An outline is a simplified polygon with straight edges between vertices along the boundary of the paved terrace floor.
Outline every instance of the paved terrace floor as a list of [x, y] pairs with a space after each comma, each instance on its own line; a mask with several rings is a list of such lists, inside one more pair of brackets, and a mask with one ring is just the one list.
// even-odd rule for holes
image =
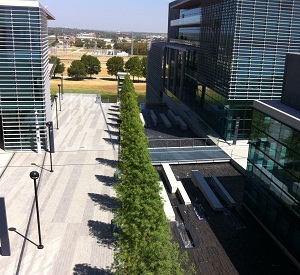
[[[8, 160], [12, 156], [11, 161], [0, 179], [0, 196], [5, 197], [7, 210], [8, 226], [17, 230], [9, 232], [11, 247], [11, 256], [7, 257], [0, 256], [0, 273], [5, 275], [18, 274], [30, 275], [37, 274], [105, 274], [105, 270], [110, 266], [113, 260], [112, 234], [110, 228], [110, 223], [112, 216], [112, 209], [115, 205], [114, 192], [112, 188], [114, 168], [117, 158], [117, 149], [113, 144], [117, 134], [117, 125], [114, 119], [118, 116], [117, 108], [111, 104], [103, 104], [103, 113], [100, 107], [99, 103], [95, 103], [95, 96], [85, 95], [65, 94], [61, 104], [62, 111], [58, 111], [59, 121], [59, 130], [56, 129], [55, 108], [53, 116], [56, 151], [53, 155], [53, 173], [49, 172], [50, 166], [49, 154], [44, 153], [38, 154], [33, 152], [9, 154], [3, 154], [2, 160]], [[38, 239], [37, 222], [34, 204], [34, 187], [33, 182], [29, 175], [34, 169], [40, 173], [38, 188], [43, 250], [37, 249]], [[108, 128], [105, 122], [104, 113], [108, 123]], [[1, 167], [6, 166], [1, 163]]]

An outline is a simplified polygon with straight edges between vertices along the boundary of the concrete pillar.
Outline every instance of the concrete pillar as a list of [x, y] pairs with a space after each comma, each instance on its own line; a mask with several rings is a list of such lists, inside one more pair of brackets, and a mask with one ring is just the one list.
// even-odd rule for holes
[[182, 102], [183, 100], [183, 94], [185, 78], [185, 70], [186, 56], [186, 52], [184, 52], [182, 53], [181, 68], [180, 81], [179, 98]]

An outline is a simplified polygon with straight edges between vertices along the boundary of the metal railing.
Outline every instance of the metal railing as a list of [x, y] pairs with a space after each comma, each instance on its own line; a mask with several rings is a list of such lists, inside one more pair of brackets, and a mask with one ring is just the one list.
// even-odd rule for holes
[[[188, 151], [181, 151], [159, 152], [151, 152], [150, 155], [153, 164], [157, 164], [166, 162], [171, 163], [199, 163], [222, 162], [227, 162], [231, 160], [230, 156], [223, 152], [221, 149], [216, 148], [211, 150], [195, 151], [194, 152]], [[204, 146], [203, 149], [205, 148]]]
[[173, 148], [189, 147], [204, 146], [209, 146], [214, 145], [209, 138], [186, 138], [182, 139], [149, 139], [148, 142], [148, 148], [162, 148], [160, 147], [168, 148], [172, 147]]

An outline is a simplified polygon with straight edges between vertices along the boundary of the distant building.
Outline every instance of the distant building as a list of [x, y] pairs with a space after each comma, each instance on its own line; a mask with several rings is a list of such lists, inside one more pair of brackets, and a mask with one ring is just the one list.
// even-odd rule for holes
[[297, 265], [300, 269], [300, 93], [299, 89], [300, 85], [300, 54], [287, 54], [283, 91], [281, 101], [268, 100], [254, 101], [253, 108], [253, 114], [250, 145], [248, 158], [247, 175], [247, 182], [245, 186], [244, 201], [246, 206]]
[[15, 151], [36, 150], [40, 140], [41, 147], [46, 148], [47, 135], [46, 122], [51, 120], [50, 80], [48, 63], [49, 57], [48, 53], [47, 24], [47, 20], [52, 20], [55, 18], [47, 10], [36, 1], [6, 0], [0, 0], [0, 128], [1, 132], [0, 137], [0, 145], [4, 150]]
[[81, 33], [79, 34], [78, 35], [77, 33], [76, 38], [84, 40], [85, 39], [93, 40], [96, 39], [96, 34], [94, 33]]
[[126, 52], [122, 51], [123, 52], [116, 52], [116, 56], [120, 56], [123, 57], [124, 56], [125, 57], [130, 55]]
[[251, 122], [252, 104], [255, 99], [267, 100], [280, 99], [282, 88], [285, 57], [286, 52], [300, 52], [300, 1], [273, 0], [275, 1], [264, 0], [256, 1], [242, 0], [236, 1], [178, 0], [169, 3], [168, 30], [168, 43], [152, 43], [149, 53], [147, 75], [146, 97], [148, 102], [155, 103], [165, 103], [179, 114], [197, 131], [201, 132], [201, 125], [196, 122], [202, 118], [213, 128], [217, 135], [227, 140], [233, 139], [236, 119], [240, 118], [238, 137], [243, 140], [249, 137]]
[[74, 36], [61, 36], [57, 37], [57, 38], [60, 44], [69, 43], [75, 43], [75, 39], [76, 40]]

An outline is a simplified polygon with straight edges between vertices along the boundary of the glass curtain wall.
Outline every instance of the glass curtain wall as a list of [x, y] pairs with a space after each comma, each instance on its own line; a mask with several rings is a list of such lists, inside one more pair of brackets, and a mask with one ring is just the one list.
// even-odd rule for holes
[[299, 261], [300, 259], [300, 158], [300, 132], [284, 124], [261, 112], [254, 109], [251, 133], [251, 140], [248, 157], [247, 178], [247, 183], [245, 187], [244, 202], [249, 208], [278, 240], [291, 251], [294, 257]]
[[[186, 56], [193, 56], [197, 66], [190, 67], [188, 58], [185, 63], [185, 81], [180, 84], [184, 86], [183, 93], [178, 99], [182, 101], [199, 114], [225, 139], [233, 139], [236, 118], [240, 117], [239, 138], [249, 138], [250, 129], [252, 101], [256, 99], [280, 99], [282, 88], [286, 52], [300, 52], [300, 1], [270, 0], [228, 0], [220, 1], [202, 0], [189, 2], [191, 9], [186, 9], [188, 1], [176, 2], [170, 12], [170, 20], [169, 41], [178, 43], [185, 47]], [[172, 51], [167, 58], [169, 66], [176, 70], [177, 66], [176, 51]], [[192, 18], [198, 17], [198, 21], [193, 19], [194, 24], [188, 25], [185, 19]], [[175, 79], [173, 73], [169, 84], [172, 86]], [[177, 96], [176, 92], [167, 87], [168, 91]], [[196, 102], [193, 101], [196, 93]]]

